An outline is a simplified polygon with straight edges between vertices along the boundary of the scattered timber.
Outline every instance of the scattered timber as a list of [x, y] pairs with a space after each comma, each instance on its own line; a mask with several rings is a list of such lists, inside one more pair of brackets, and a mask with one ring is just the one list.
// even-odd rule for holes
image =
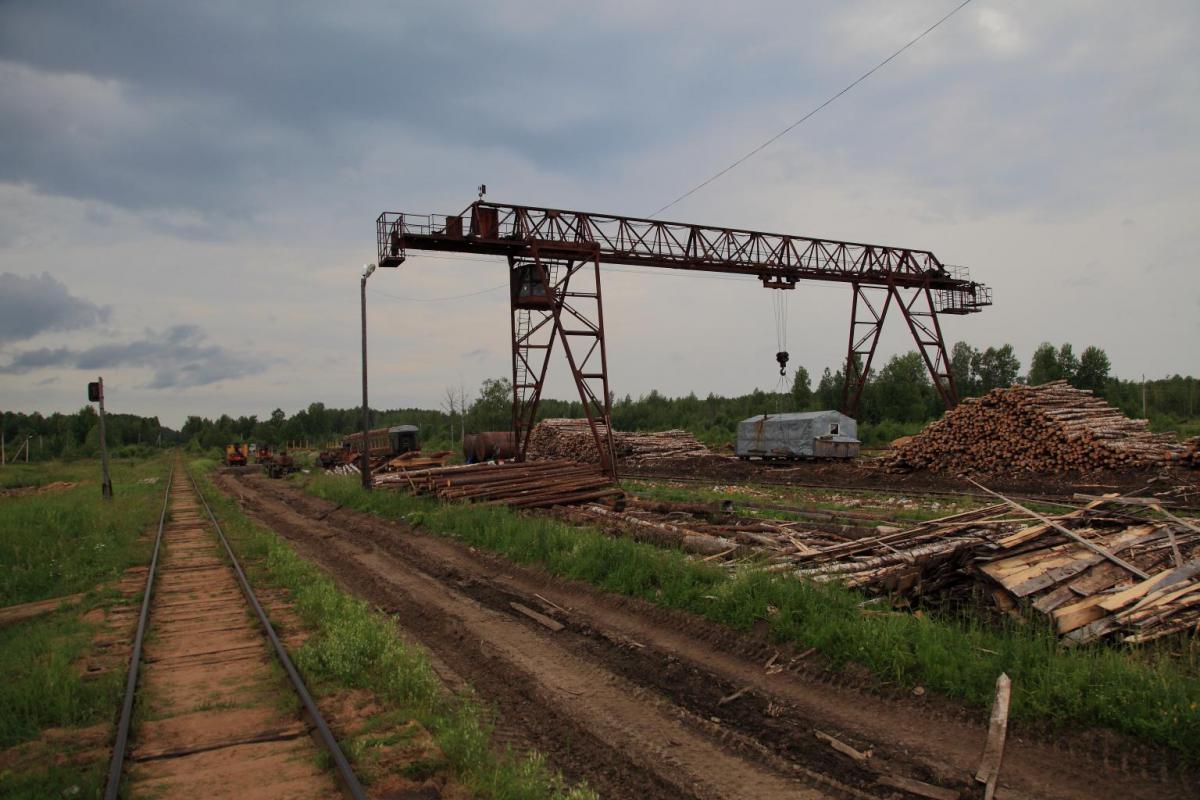
[[1036, 386], [1017, 386], [995, 389], [980, 397], [967, 399], [907, 441], [897, 444], [887, 458], [887, 465], [896, 471], [925, 470], [944, 473], [1008, 474], [1016, 471], [1038, 473], [1088, 472], [1103, 469], [1144, 468], [1182, 459], [1186, 448], [1178, 444], [1173, 434], [1150, 433], [1147, 421], [1130, 419], [1119, 410], [1086, 390], [1075, 389], [1063, 380]]
[[[590, 426], [586, 419], [548, 419], [538, 424], [530, 434], [528, 456], [532, 459], [567, 459], [590, 463], [598, 463], [598, 453]], [[685, 430], [638, 433], [613, 430], [613, 436], [617, 459], [628, 464], [652, 463], [659, 460], [709, 455], [711, 451]], [[600, 433], [604, 434], [604, 425], [599, 425]]]
[[918, 599], [930, 602], [984, 598], [1001, 613], [1045, 615], [1069, 645], [1109, 637], [1130, 643], [1144, 642], [1200, 626], [1200, 521], [1178, 517], [1152, 498], [1120, 497], [1111, 493], [1055, 515], [1040, 514], [1009, 500], [905, 527], [827, 529], [811, 521], [742, 517], [705, 505], [629, 499], [621, 509], [591, 502], [556, 512], [569, 521], [662, 546], [675, 547], [702, 559], [733, 566], [751, 561], [766, 570], [818, 582], [834, 582], [906, 604]]

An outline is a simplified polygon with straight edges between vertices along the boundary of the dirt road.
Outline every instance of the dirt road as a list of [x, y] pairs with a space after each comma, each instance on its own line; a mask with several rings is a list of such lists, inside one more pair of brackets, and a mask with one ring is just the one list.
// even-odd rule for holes
[[[969, 777], [977, 767], [985, 735], [983, 722], [926, 699], [905, 701], [864, 692], [844, 676], [827, 675], [810, 659], [790, 659], [759, 638], [738, 635], [699, 619], [554, 578], [448, 540], [314, 499], [287, 485], [251, 475], [225, 475], [218, 482], [254, 518], [291, 541], [299, 552], [323, 566], [344, 588], [393, 614], [402, 633], [429, 650], [443, 679], [457, 687], [469, 686], [496, 711], [497, 734], [503, 743], [539, 750], [571, 780], [585, 779], [606, 798], [798, 798], [911, 796], [877, 783], [881, 775], [893, 775], [975, 793]], [[1180, 797], [1194, 790], [1192, 779], [1161, 767], [1152, 753], [1135, 756], [1127, 744], [1092, 738], [1083, 753], [1027, 738], [1018, 727], [1010, 735], [1001, 782], [1008, 798]], [[819, 730], [872, 755], [865, 766], [834, 750], [814, 735]]]

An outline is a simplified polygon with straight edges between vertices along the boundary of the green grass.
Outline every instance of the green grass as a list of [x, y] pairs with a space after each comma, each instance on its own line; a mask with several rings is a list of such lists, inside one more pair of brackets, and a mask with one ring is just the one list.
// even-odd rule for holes
[[[118, 462], [111, 465], [115, 499], [106, 502], [100, 495], [98, 464], [80, 463], [5, 466], [0, 473], [12, 485], [40, 485], [59, 480], [90, 480], [69, 490], [0, 498], [0, 607], [90, 590], [100, 582], [117, 578], [128, 566], [148, 560], [150, 542], [140, 536], [156, 521], [162, 503], [167, 467], [161, 459], [148, 461]], [[158, 483], [144, 485], [137, 480], [158, 476]]]
[[[213, 462], [196, 461], [190, 467], [256, 586], [285, 588], [289, 593], [296, 613], [312, 633], [292, 657], [315, 693], [347, 688], [368, 690], [421, 724], [432, 734], [453, 770], [473, 795], [498, 800], [541, 800], [548, 797], [587, 800], [596, 796], [585, 787], [569, 787], [537, 757], [496, 756], [491, 746], [491, 733], [480, 708], [467, 700], [453, 696], [442, 687], [423, 652], [402, 642], [389, 618], [372, 610], [366, 603], [340, 591], [322, 570], [300, 557], [275, 534], [252, 523], [235, 504], [216, 491], [204, 474]], [[366, 750], [365, 743], [343, 742], [344, 749], [352, 756]]]
[[[321, 475], [296, 478], [312, 494], [349, 507], [408, 522], [557, 575], [582, 580], [612, 592], [642, 598], [661, 606], [689, 611], [741, 631], [764, 622], [773, 641], [815, 648], [835, 665], [859, 664], [870, 669], [879, 686], [905, 689], [920, 685], [982, 711], [991, 705], [996, 677], [1006, 671], [1013, 680], [1011, 717], [1052, 727], [1097, 726], [1174, 750], [1185, 761], [1200, 764], [1200, 651], [1194, 641], [1177, 640], [1159, 648], [1136, 650], [1108, 645], [1065, 650], [1047, 628], [1037, 624], [997, 626], [966, 614], [865, 616], [861, 611], [862, 595], [835, 585], [810, 583], [754, 569], [730, 574], [724, 569], [687, 558], [683, 553], [606, 535], [592, 529], [573, 527], [544, 516], [518, 514], [502, 508], [438, 503], [428, 498], [388, 491], [364, 494], [356, 480]], [[1184, 652], [1172, 654], [1166, 649], [1173, 645]]]
[[94, 724], [112, 716], [118, 705], [124, 674], [116, 669], [91, 680], [82, 680], [77, 661], [89, 651], [95, 627], [80, 620], [78, 611], [63, 611], [44, 618], [0, 629], [0, 673], [5, 677], [0, 683], [0, 750], [36, 738], [42, 729], [54, 727], [76, 727]]
[[[142, 536], [155, 525], [161, 505], [167, 468], [162, 459], [147, 461], [120, 460], [111, 464], [115, 495], [111, 503], [100, 498], [98, 462], [19, 464], [0, 467], [0, 481], [5, 487], [40, 486], [56, 481], [85, 482], [70, 490], [0, 497], [0, 606], [85, 592], [82, 604], [0, 630], [0, 750], [35, 740], [44, 729], [90, 726], [113, 719], [120, 702], [125, 672], [119, 668], [84, 681], [80, 663], [91, 651], [98, 626], [84, 621], [83, 614], [90, 609], [139, 599], [125, 598], [111, 586], [99, 586], [120, 577], [125, 568], [148, 561], [150, 541]], [[106, 757], [75, 763], [29, 763], [0, 774], [0, 798], [99, 797], [104, 784]], [[159, 477], [156, 484], [136, 483], [145, 477]]]

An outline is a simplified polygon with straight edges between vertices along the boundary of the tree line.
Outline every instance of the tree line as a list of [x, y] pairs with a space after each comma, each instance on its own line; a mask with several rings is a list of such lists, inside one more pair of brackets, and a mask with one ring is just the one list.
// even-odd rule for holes
[[[1062, 379], [1079, 388], [1092, 390], [1133, 417], [1148, 417], [1154, 430], [1175, 430], [1185, 435], [1200, 435], [1200, 379], [1175, 375], [1143, 382], [1113, 377], [1106, 352], [1091, 345], [1076, 355], [1072, 344], [1041, 344], [1034, 350], [1026, 373], [1011, 344], [981, 349], [960, 341], [950, 350], [950, 367], [961, 397], [975, 396], [1016, 383], [1038, 384]], [[629, 395], [613, 398], [613, 424], [616, 429], [638, 431], [684, 428], [712, 447], [732, 441], [739, 421], [759, 414], [838, 408], [842, 405], [843, 371], [825, 368], [814, 386], [809, 372], [801, 365], [793, 372], [790, 392], [780, 393], [758, 390], [732, 398], [719, 395], [668, 397], [655, 390], [635, 398]], [[271, 445], [324, 447], [361, 428], [360, 408], [328, 408], [318, 401], [290, 415], [278, 407], [268, 417], [222, 415], [214, 419], [189, 415], [179, 432], [161, 425], [156, 417], [109, 413], [106, 417], [109, 445], [117, 455], [133, 455], [152, 447], [183, 445], [204, 451], [240, 440]], [[942, 405], [919, 352], [912, 351], [892, 357], [870, 375], [859, 408], [859, 436], [868, 444], [878, 444], [915, 431], [942, 413]], [[417, 424], [425, 449], [456, 449], [462, 433], [510, 429], [512, 386], [507, 378], [485, 380], [475, 393], [460, 387], [448, 388], [440, 408], [370, 409], [370, 427]], [[3, 413], [3, 435], [10, 458], [28, 437], [31, 459], [92, 457], [98, 453], [99, 436], [97, 411], [90, 404], [74, 414]], [[539, 418], [583, 416], [580, 402], [544, 398], [539, 407]]]

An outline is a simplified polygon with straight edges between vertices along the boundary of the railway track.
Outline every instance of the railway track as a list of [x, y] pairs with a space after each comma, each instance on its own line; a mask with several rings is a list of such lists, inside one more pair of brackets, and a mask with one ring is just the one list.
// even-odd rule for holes
[[[195, 482], [174, 468], [168, 480], [136, 632], [104, 798], [151, 796], [158, 798], [262, 797], [321, 798], [342, 794], [360, 800], [367, 796], [268, 619], [217, 520]], [[282, 680], [272, 661], [277, 661], [288, 680]], [[333, 771], [319, 765], [331, 760]]]
[[[703, 485], [757, 485], [816, 490], [852, 494], [890, 494], [920, 497], [972, 500], [988, 503], [994, 502], [994, 497], [978, 491], [962, 490], [939, 490], [920, 488], [905, 488], [886, 485], [875, 487], [851, 486], [796, 481], [772, 476], [766, 473], [744, 478], [683, 475], [666, 472], [632, 473], [621, 477], [636, 481], [665, 481]], [[1016, 493], [1005, 493], [1011, 498], [1019, 501], [1072, 507], [1071, 494], [1035, 495]]]

